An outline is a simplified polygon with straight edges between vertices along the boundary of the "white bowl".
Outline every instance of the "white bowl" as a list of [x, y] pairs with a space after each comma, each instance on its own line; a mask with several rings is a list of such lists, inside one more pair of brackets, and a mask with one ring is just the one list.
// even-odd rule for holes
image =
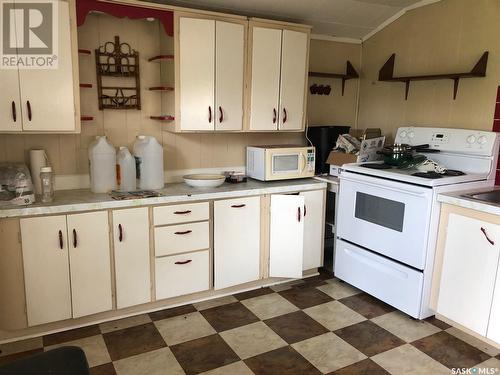
[[225, 176], [218, 174], [192, 174], [183, 176], [185, 183], [193, 187], [217, 187], [223, 184], [225, 180]]

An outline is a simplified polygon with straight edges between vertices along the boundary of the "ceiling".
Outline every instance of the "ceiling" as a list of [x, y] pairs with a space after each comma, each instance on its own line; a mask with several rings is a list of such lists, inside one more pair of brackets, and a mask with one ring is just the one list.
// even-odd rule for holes
[[308, 24], [313, 26], [313, 33], [327, 36], [358, 39], [362, 39], [371, 33], [381, 25], [408, 7], [414, 6], [418, 3], [428, 3], [433, 1], [425, 0], [148, 0], [160, 3], [199, 9], [219, 11], [226, 13], [235, 13], [250, 16], [281, 20]]

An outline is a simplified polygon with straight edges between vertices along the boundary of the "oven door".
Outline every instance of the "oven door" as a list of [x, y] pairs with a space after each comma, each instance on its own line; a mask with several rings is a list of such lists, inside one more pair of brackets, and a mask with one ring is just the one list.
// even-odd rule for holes
[[424, 268], [432, 201], [432, 189], [373, 177], [344, 172], [341, 176], [338, 215], [338, 237], [393, 259], [421, 270]]

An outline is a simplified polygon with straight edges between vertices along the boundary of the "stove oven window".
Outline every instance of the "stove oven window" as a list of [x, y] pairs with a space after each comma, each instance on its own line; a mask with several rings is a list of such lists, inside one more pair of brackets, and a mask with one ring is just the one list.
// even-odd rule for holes
[[391, 200], [360, 192], [356, 192], [355, 217], [386, 228], [402, 232], [403, 228], [405, 207], [404, 203]]

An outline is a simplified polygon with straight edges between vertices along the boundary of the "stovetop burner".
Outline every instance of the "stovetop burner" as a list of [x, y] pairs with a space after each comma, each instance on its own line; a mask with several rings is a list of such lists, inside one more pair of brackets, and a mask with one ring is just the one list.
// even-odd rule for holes
[[420, 172], [413, 173], [412, 176], [421, 177], [423, 178], [434, 179], [445, 177], [449, 177], [460, 176], [465, 175], [465, 173], [461, 171], [457, 170], [445, 170], [445, 172], [443, 173], [438, 173], [434, 171]]
[[444, 175], [449, 176], [460, 176], [465, 175], [465, 173], [461, 171], [457, 170], [453, 170], [447, 169], [444, 174]]
[[361, 168], [362, 167], [373, 169], [377, 169], [382, 170], [390, 169], [394, 168], [390, 165], [383, 163], [367, 163], [365, 164], [360, 164]]

